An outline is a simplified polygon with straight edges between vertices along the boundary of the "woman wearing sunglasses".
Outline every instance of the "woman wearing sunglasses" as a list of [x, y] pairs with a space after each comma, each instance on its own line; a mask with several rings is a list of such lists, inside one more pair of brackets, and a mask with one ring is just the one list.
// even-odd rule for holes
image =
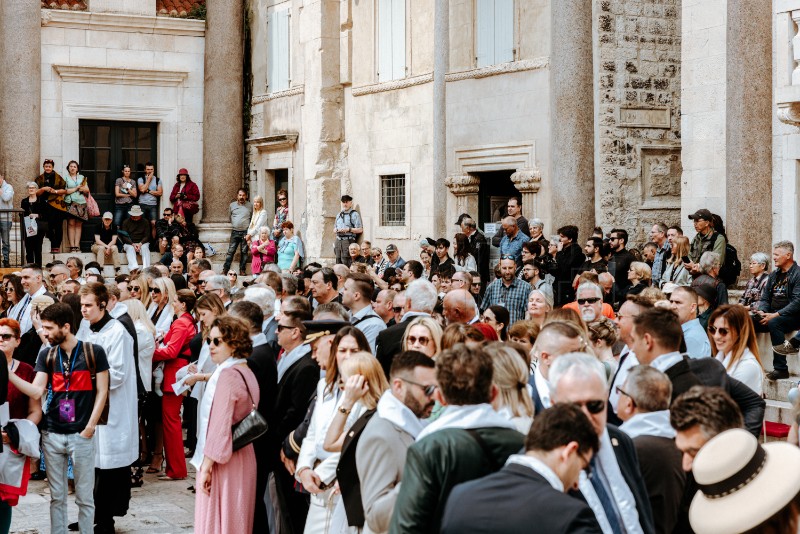
[[181, 480], [186, 478], [187, 474], [181, 426], [180, 411], [183, 397], [175, 394], [172, 386], [176, 381], [176, 371], [187, 365], [190, 355], [189, 342], [196, 334], [196, 325], [191, 314], [196, 302], [196, 298], [192, 290], [185, 289], [178, 292], [172, 303], [177, 318], [171, 325], [162, 344], [157, 347], [153, 355], [153, 362], [164, 362], [164, 379], [162, 385], [162, 418], [164, 449], [167, 463], [166, 474], [158, 478], [165, 480]]
[[198, 470], [196, 480], [195, 531], [208, 534], [247, 533], [252, 532], [256, 495], [256, 461], [252, 443], [233, 451], [232, 426], [243, 420], [259, 403], [260, 393], [257, 380], [245, 363], [253, 350], [248, 328], [242, 320], [227, 316], [215, 319], [209, 334], [210, 357], [217, 368], [208, 381], [201, 405], [197, 446], [191, 462]]
[[360, 352], [367, 352], [371, 354], [369, 345], [363, 333], [353, 326], [347, 326], [339, 330], [332, 343], [330, 356], [325, 369], [325, 377], [318, 382], [312, 416], [296, 462], [295, 477], [311, 495], [311, 503], [305, 527], [305, 532], [325, 532], [326, 520], [332, 512], [340, 497], [335, 490], [336, 469], [340, 453], [326, 451], [324, 447], [326, 437], [329, 427], [339, 411], [344, 410], [348, 427], [358, 419], [366, 409], [362, 404], [357, 404], [348, 411], [343, 404], [345, 398], [340, 367], [347, 359]]
[[148, 315], [156, 328], [156, 339], [163, 338], [169, 330], [172, 323], [175, 312], [173, 305], [176, 295], [174, 283], [170, 278], [159, 277], [150, 279], [148, 283], [148, 291], [152, 302], [148, 309]]
[[129, 286], [130, 297], [141, 301], [145, 308], [149, 310], [149, 308], [152, 302], [150, 297], [149, 286], [149, 282], [151, 279], [146, 273], [141, 273], [135, 278], [130, 279], [128, 284]]
[[748, 308], [738, 305], [723, 305], [714, 310], [709, 319], [708, 331], [711, 344], [717, 351], [716, 357], [726, 368], [728, 375], [744, 383], [759, 395], [763, 393], [763, 368], [761, 363], [755, 331]]
[[434, 358], [441, 350], [442, 329], [436, 321], [429, 317], [422, 316], [414, 318], [409, 324], [402, 339], [402, 351], [412, 350], [421, 352], [429, 357]]
[[7, 307], [1, 316], [6, 317], [11, 311], [21, 300], [25, 295], [24, 289], [21, 282], [21, 277], [14, 275], [8, 275], [3, 288], [7, 302]]

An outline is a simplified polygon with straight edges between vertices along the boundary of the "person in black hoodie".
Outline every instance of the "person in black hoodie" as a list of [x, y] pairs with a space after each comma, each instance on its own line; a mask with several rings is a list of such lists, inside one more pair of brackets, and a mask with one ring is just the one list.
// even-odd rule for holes
[[560, 306], [573, 301], [575, 297], [575, 293], [572, 282], [575, 277], [579, 272], [586, 258], [581, 247], [577, 242], [578, 238], [578, 228], [572, 225], [568, 225], [558, 229], [560, 241], [560, 249], [556, 254], [556, 258], [557, 270], [555, 274], [556, 282], [556, 303]]

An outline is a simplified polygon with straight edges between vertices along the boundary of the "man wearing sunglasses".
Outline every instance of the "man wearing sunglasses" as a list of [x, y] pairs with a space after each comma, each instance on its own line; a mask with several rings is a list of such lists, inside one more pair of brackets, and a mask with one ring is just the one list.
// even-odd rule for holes
[[738, 405], [744, 417], [745, 428], [756, 436], [760, 435], [765, 409], [765, 401], [749, 387], [728, 375], [722, 363], [714, 358], [691, 358], [679, 352], [682, 330], [677, 316], [670, 310], [659, 308], [652, 308], [641, 312], [633, 321], [632, 340], [632, 348], [641, 364], [650, 365], [663, 372], [669, 377], [672, 383], [672, 400], [696, 385], [720, 387], [728, 393]]
[[553, 386], [553, 399], [556, 404], [570, 403], [579, 407], [589, 419], [600, 440], [599, 452], [591, 460], [592, 477], [580, 476], [579, 493], [574, 495], [588, 503], [604, 532], [622, 532], [652, 534], [655, 530], [649, 499], [637, 459], [635, 447], [631, 438], [614, 425], [607, 424], [607, 380], [604, 366], [596, 357], [581, 353], [571, 353], [559, 357], [550, 369], [550, 380]]

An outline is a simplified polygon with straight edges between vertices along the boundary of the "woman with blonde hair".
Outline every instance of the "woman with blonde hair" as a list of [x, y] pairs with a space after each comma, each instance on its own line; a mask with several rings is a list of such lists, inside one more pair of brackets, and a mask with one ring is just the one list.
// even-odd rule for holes
[[411, 321], [406, 329], [402, 339], [402, 350], [415, 350], [423, 353], [432, 358], [433, 358], [442, 350], [441, 343], [443, 333], [441, 327], [432, 317], [420, 316], [415, 318]]
[[667, 282], [681, 286], [691, 286], [692, 280], [692, 275], [683, 263], [682, 258], [689, 256], [690, 250], [690, 240], [685, 236], [678, 236], [673, 239], [671, 247], [671, 257], [667, 262], [667, 266], [661, 278], [661, 282], [662, 288]]
[[138, 276], [129, 280], [129, 291], [132, 299], [140, 300], [147, 310], [152, 302], [150, 295], [149, 288], [149, 283], [150, 277], [144, 273], [140, 273]]
[[613, 377], [617, 367], [617, 362], [614, 357], [612, 349], [618, 338], [618, 331], [615, 323], [606, 317], [601, 317], [587, 325], [590, 340], [596, 356], [603, 363], [608, 377]]
[[174, 283], [170, 278], [160, 277], [151, 279], [148, 286], [152, 303], [148, 309], [148, 315], [155, 326], [157, 339], [162, 338], [168, 332], [173, 321], [174, 313], [174, 309], [172, 304], [175, 300], [176, 292]]
[[737, 305], [722, 305], [715, 309], [709, 319], [708, 331], [710, 342], [717, 352], [716, 357], [725, 367], [728, 375], [744, 383], [760, 396], [763, 391], [763, 367], [760, 359], [754, 326], [747, 307]]
[[533, 321], [541, 327], [544, 323], [547, 314], [553, 310], [553, 297], [538, 289], [534, 289], [529, 294], [525, 320]]
[[627, 294], [628, 295], [640, 294], [644, 289], [650, 286], [652, 279], [652, 274], [651, 269], [645, 262], [635, 261], [631, 263], [627, 276], [627, 278], [632, 285], [628, 287]]
[[484, 350], [492, 359], [494, 371], [492, 381], [498, 390], [498, 394], [492, 402], [493, 409], [513, 422], [517, 430], [526, 436], [533, 420], [534, 410], [531, 394], [528, 390], [529, 368], [514, 348], [502, 342], [493, 342], [484, 346]]
[[268, 215], [264, 205], [263, 196], [258, 195], [253, 198], [252, 206], [253, 206], [251, 218], [246, 235], [246, 240], [248, 244], [259, 235], [261, 229], [265, 227]]
[[139, 354], [138, 352], [139, 372], [145, 388], [148, 392], [152, 390], [152, 358], [155, 347], [155, 341], [156, 329], [149, 317], [143, 304], [138, 299], [129, 299], [123, 303], [127, 306], [127, 312], [134, 324], [137, 335]]

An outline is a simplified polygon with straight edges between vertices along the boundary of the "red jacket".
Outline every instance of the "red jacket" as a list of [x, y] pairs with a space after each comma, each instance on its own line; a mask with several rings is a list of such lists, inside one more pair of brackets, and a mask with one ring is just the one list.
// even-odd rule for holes
[[153, 362], [165, 361], [164, 372], [164, 379], [161, 390], [172, 392], [171, 387], [176, 381], [175, 373], [179, 369], [187, 364], [187, 358], [190, 354], [189, 342], [197, 333], [196, 325], [190, 313], [185, 313], [172, 323], [164, 339], [164, 345], [156, 348], [153, 355]]

